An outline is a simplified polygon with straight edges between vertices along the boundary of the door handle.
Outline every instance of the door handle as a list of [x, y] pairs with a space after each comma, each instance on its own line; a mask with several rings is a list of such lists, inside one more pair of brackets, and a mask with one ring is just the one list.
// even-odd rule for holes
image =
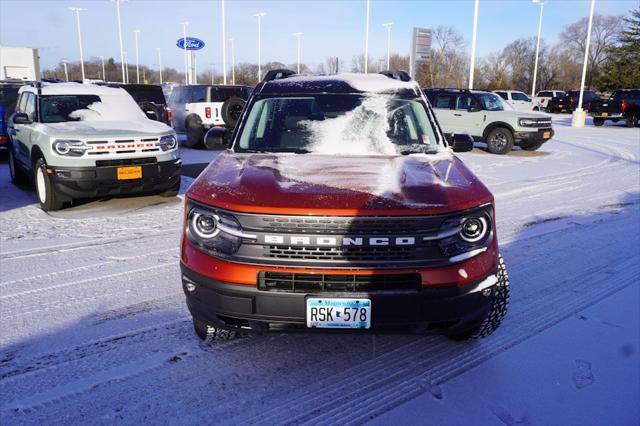
[[463, 115], [461, 114], [454, 114], [454, 116], [462, 117], [461, 116]]

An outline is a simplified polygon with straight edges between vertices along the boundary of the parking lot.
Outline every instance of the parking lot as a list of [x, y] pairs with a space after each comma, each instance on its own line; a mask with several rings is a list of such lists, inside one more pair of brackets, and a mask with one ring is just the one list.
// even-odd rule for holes
[[553, 114], [555, 137], [536, 152], [515, 151], [505, 156], [490, 155], [480, 148], [459, 155], [496, 196], [497, 230], [511, 280], [511, 307], [503, 325], [491, 338], [469, 343], [452, 342], [443, 338], [399, 334], [262, 334], [208, 345], [195, 338], [180, 282], [179, 254], [182, 220], [182, 195], [197, 174], [216, 154], [210, 151], [182, 149], [184, 168], [180, 195], [171, 199], [155, 196], [94, 201], [47, 214], [38, 207], [35, 192], [11, 185], [5, 160], [0, 165], [0, 209], [2, 276], [0, 302], [0, 416], [6, 424], [35, 423], [93, 423], [201, 424], [212, 421], [237, 424], [397, 423], [421, 421], [420, 413], [429, 410], [433, 422], [488, 424], [590, 424], [593, 418], [606, 418], [610, 424], [624, 424], [640, 416], [640, 358], [638, 353], [640, 258], [640, 129], [617, 126], [571, 128], [569, 115]]

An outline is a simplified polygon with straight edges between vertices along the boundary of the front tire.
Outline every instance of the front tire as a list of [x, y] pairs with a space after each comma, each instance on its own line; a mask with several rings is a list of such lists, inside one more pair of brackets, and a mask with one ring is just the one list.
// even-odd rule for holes
[[503, 155], [509, 153], [512, 149], [514, 143], [513, 136], [512, 132], [508, 129], [503, 127], [499, 127], [490, 131], [486, 139], [487, 146], [489, 151], [494, 154]]
[[205, 130], [203, 126], [202, 122], [200, 118], [195, 116], [188, 119], [186, 125], [186, 130], [187, 138], [184, 144], [186, 146], [189, 148], [199, 148], [203, 146], [204, 142]]
[[626, 127], [631, 128], [635, 127], [637, 120], [637, 118], [633, 116], [628, 116], [625, 121], [626, 125]]
[[56, 192], [53, 186], [50, 175], [48, 173], [46, 164], [43, 158], [41, 158], [36, 161], [34, 169], [34, 180], [36, 192], [40, 206], [43, 211], [55, 211], [60, 209], [63, 207], [64, 203]]
[[194, 330], [199, 339], [205, 342], [209, 343], [213, 341], [222, 341], [231, 340], [238, 337], [238, 333], [235, 331], [219, 328], [212, 326], [193, 318], [193, 322]]
[[493, 333], [501, 324], [507, 312], [510, 292], [508, 275], [503, 257], [499, 256], [498, 270], [497, 275], [498, 281], [494, 286], [490, 287], [492, 293], [489, 295], [490, 311], [481, 323], [470, 329], [462, 332], [447, 335], [448, 338], [459, 341], [486, 337]]
[[599, 127], [604, 125], [605, 120], [601, 118], [595, 118], [594, 116], [593, 121], [594, 126]]

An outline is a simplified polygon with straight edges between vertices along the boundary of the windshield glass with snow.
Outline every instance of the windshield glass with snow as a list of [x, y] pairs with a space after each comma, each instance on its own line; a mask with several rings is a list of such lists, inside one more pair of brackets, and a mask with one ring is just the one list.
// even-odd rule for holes
[[285, 152], [330, 154], [387, 155], [437, 152], [439, 147], [433, 126], [422, 103], [418, 100], [396, 98], [383, 95], [314, 95], [301, 97], [283, 97], [258, 100], [252, 107], [236, 148], [239, 152]]
[[49, 95], [40, 97], [40, 110], [41, 122], [46, 123], [55, 123], [73, 121], [79, 121], [81, 117], [77, 117], [72, 114], [74, 111], [87, 109], [90, 105], [101, 101], [100, 97], [96, 95]]
[[507, 104], [498, 95], [491, 93], [478, 93], [477, 96], [482, 105], [485, 110], [492, 111], [502, 111], [506, 109], [510, 109], [510, 107], [506, 107]]

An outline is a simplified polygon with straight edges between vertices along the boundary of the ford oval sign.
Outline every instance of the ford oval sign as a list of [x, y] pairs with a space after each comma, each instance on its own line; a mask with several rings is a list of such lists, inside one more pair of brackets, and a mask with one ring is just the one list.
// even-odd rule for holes
[[176, 44], [180, 49], [193, 50], [198, 50], [202, 49], [205, 45], [204, 41], [197, 38], [191, 37], [187, 37], [185, 38], [179, 38]]

